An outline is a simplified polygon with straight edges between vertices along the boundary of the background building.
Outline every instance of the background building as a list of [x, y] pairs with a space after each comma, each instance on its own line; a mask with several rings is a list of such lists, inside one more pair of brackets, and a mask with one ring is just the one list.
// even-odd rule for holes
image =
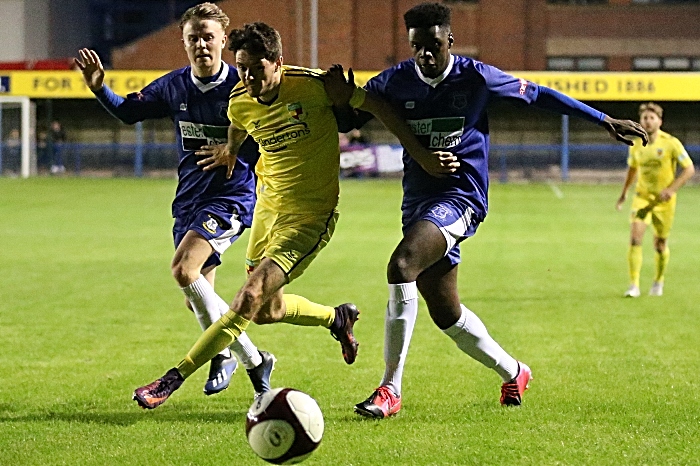
[[[573, 96], [615, 116], [635, 119], [640, 100], [661, 100], [666, 110], [665, 127], [693, 150], [700, 142], [697, 120], [700, 82], [700, 0], [593, 0], [488, 0], [474, 1], [444, 0], [453, 10], [454, 53], [470, 56], [514, 73], [560, 72], [539, 82]], [[180, 15], [197, 0], [1, 0], [0, 7], [0, 96], [21, 85], [35, 85], [30, 93], [36, 108], [36, 135], [46, 134], [53, 120], [62, 122], [69, 147], [64, 152], [67, 170], [106, 169], [125, 174], [134, 173], [134, 143], [143, 143], [146, 168], [172, 170], [174, 163], [170, 153], [173, 136], [170, 120], [147, 121], [136, 131], [110, 117], [83, 87], [78, 73], [45, 71], [38, 75], [10, 76], [8, 69], [67, 69], [79, 47], [96, 48], [114, 77], [117, 70], [134, 74], [130, 87], [121, 90], [122, 95], [139, 89], [161, 73], [187, 64], [178, 23]], [[285, 63], [325, 68], [334, 63], [366, 71], [365, 77], [411, 56], [401, 14], [422, 0], [267, 0], [263, 8], [258, 0], [224, 0], [217, 2], [230, 17], [232, 27], [254, 21], [265, 21], [278, 29], [283, 37]], [[626, 148], [612, 145], [606, 134], [587, 123], [573, 120], [565, 125], [559, 116], [532, 109], [516, 109], [506, 103], [495, 103], [491, 109], [492, 163], [494, 169], [517, 166], [536, 169], [558, 165], [563, 138], [575, 145], [570, 153], [572, 167], [624, 168]], [[4, 141], [18, 125], [18, 110], [6, 106], [0, 112], [0, 136]], [[372, 143], [396, 142], [379, 124], [370, 124], [363, 132]], [[668, 81], [668, 77], [689, 76], [691, 85]], [[10, 170], [19, 163], [7, 157], [0, 166]], [[662, 82], [675, 92], [658, 92]], [[223, 59], [234, 60], [227, 50]], [[612, 75], [608, 72], [625, 72], [633, 74]], [[135, 70], [155, 70], [155, 74]]]

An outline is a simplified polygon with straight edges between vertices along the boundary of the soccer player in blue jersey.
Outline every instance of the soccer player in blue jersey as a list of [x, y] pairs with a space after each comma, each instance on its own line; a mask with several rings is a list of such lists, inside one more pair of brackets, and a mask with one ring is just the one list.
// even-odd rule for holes
[[[236, 69], [222, 61], [222, 51], [227, 39], [225, 30], [230, 20], [219, 7], [211, 3], [203, 3], [186, 10], [181, 19], [182, 40], [191, 64], [156, 79], [141, 91], [123, 98], [117, 95], [104, 84], [105, 73], [97, 53], [83, 48], [76, 63], [82, 71], [85, 81], [102, 105], [113, 115], [125, 123], [132, 124], [142, 120], [169, 117], [174, 122], [179, 159], [178, 170], [178, 184], [171, 211], [174, 218], [173, 234], [176, 251], [171, 265], [172, 273], [185, 295], [187, 305], [194, 313], [202, 329], [206, 329], [228, 311], [228, 305], [214, 290], [216, 268], [221, 262], [220, 255], [251, 225], [255, 199], [255, 181], [253, 169], [258, 157], [258, 146], [249, 138], [243, 145], [229, 179], [226, 167], [205, 172], [198, 163], [200, 157], [214, 155], [227, 141], [227, 133], [230, 122], [227, 115], [229, 93], [240, 80]], [[230, 347], [246, 369], [257, 394], [269, 390], [269, 379], [276, 359], [269, 353], [259, 350], [244, 333]], [[238, 363], [228, 347], [211, 360], [209, 376], [204, 388], [205, 394], [212, 395], [227, 388]]]
[[[531, 378], [530, 369], [503, 350], [489, 334], [481, 320], [460, 302], [457, 290], [457, 272], [460, 259], [459, 243], [473, 235], [486, 216], [488, 184], [487, 160], [489, 141], [486, 107], [491, 98], [503, 98], [582, 118], [604, 128], [619, 141], [632, 145], [627, 136], [640, 136], [646, 143], [646, 133], [637, 123], [614, 119], [556, 91], [509, 75], [498, 69], [475, 60], [449, 53], [454, 40], [450, 27], [450, 9], [436, 2], [414, 6], [404, 14], [404, 20], [414, 57], [386, 70], [366, 84], [365, 89], [391, 102], [401, 113], [424, 146], [432, 150], [449, 151], [456, 155], [460, 166], [454, 174], [438, 178], [431, 176], [405, 152], [402, 208], [403, 238], [393, 253], [388, 266], [389, 299], [385, 319], [385, 373], [377, 389], [364, 401], [354, 406], [357, 414], [382, 419], [397, 413], [401, 407], [401, 384], [404, 365], [418, 309], [418, 291], [424, 297], [432, 320], [463, 352], [495, 371], [503, 380], [500, 401], [502, 405], [520, 405]], [[362, 115], [358, 126], [372, 116]]]

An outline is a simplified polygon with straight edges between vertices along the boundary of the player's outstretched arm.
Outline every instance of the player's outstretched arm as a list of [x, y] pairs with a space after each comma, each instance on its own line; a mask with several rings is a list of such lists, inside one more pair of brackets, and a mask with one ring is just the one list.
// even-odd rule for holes
[[634, 145], [634, 141], [629, 137], [638, 137], [642, 139], [642, 143], [645, 147], [648, 142], [648, 136], [645, 130], [641, 126], [640, 124], [631, 120], [620, 120], [612, 118], [606, 115], [604, 119], [600, 124], [604, 127], [613, 138], [630, 146]]
[[327, 72], [324, 78], [324, 87], [329, 98], [335, 106], [341, 106], [349, 104], [353, 107], [370, 113], [380, 120], [399, 140], [408, 153], [417, 161], [426, 172], [433, 176], [442, 177], [456, 171], [459, 166], [457, 158], [453, 153], [440, 151], [432, 152], [422, 146], [410, 129], [406, 122], [391, 106], [388, 102], [356, 86], [354, 82], [354, 75], [352, 69], [349, 69], [347, 82], [343, 73], [342, 65], [333, 65]]
[[102, 89], [105, 75], [105, 71], [98, 55], [94, 50], [84, 48], [79, 50], [80, 59], [74, 58], [75, 63], [81, 71], [86, 84], [92, 92], [96, 92]]
[[247, 137], [247, 132], [232, 125], [228, 127], [228, 141], [226, 145], [204, 146], [194, 153], [197, 155], [206, 157], [196, 163], [203, 168], [204, 171], [212, 170], [220, 166], [227, 166], [227, 178], [231, 178], [237, 158], [238, 151]]
[[140, 92], [131, 94], [126, 98], [116, 94], [104, 83], [105, 72], [98, 54], [93, 50], [84, 48], [79, 51], [80, 59], [74, 58], [75, 63], [81, 71], [86, 84], [103, 107], [112, 115], [128, 125], [151, 118], [162, 118], [169, 115], [169, 106], [151, 93], [146, 97], [143, 93], [148, 93], [147, 88]]
[[644, 146], [648, 143], [648, 136], [646, 132], [639, 123], [629, 120], [620, 120], [612, 118], [597, 110], [579, 101], [546, 86], [539, 86], [536, 99], [532, 102], [534, 106], [547, 110], [580, 118], [596, 123], [604, 127], [614, 139], [631, 146], [634, 142], [630, 137], [640, 137]]

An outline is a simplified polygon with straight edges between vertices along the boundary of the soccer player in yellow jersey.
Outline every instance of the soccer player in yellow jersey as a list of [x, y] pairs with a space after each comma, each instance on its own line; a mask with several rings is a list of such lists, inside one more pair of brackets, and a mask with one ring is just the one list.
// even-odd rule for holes
[[[663, 295], [664, 274], [670, 257], [670, 253], [667, 242], [673, 222], [676, 204], [676, 193], [694, 174], [694, 165], [688, 154], [679, 140], [671, 135], [661, 130], [663, 111], [662, 107], [652, 102], [640, 105], [640, 123], [649, 135], [649, 143], [645, 148], [639, 140], [629, 149], [628, 170], [621, 194], [617, 202], [617, 209], [620, 210], [627, 197], [627, 191], [636, 177], [635, 195], [631, 207], [631, 231], [628, 257], [630, 285], [624, 297], [640, 297], [639, 283], [642, 264], [642, 241], [647, 226], [651, 224], [654, 230], [654, 243], [656, 268], [654, 280], [649, 293], [652, 297]], [[683, 170], [676, 176], [678, 164]]]
[[202, 335], [182, 361], [159, 379], [134, 391], [134, 398], [141, 407], [151, 409], [160, 405], [181, 385], [184, 380], [245, 331], [251, 320], [259, 324], [283, 322], [299, 325], [326, 326], [341, 343], [345, 360], [349, 364], [355, 362], [357, 343], [351, 331], [359, 313], [353, 304], [344, 304], [335, 308], [314, 303], [300, 296], [283, 294], [283, 286], [300, 276], [331, 238], [338, 218], [339, 172], [340, 153], [337, 124], [332, 111], [334, 104], [351, 106], [372, 113], [396, 135], [409, 154], [431, 175], [442, 176], [451, 173], [460, 165], [450, 152], [432, 152], [422, 146], [403, 119], [385, 102], [359, 88], [351, 89], [336, 84], [346, 82], [341, 67], [335, 66], [324, 75], [313, 70], [283, 65], [281, 41], [278, 31], [263, 23], [252, 23], [231, 32], [229, 38], [241, 82], [232, 89], [229, 104], [228, 156], [225, 160], [214, 156], [199, 161], [207, 170], [226, 164], [231, 175], [238, 151], [247, 136], [251, 135], [258, 144], [261, 156], [256, 166], [258, 198], [255, 209], [247, 253], [248, 279], [236, 295], [228, 311]]

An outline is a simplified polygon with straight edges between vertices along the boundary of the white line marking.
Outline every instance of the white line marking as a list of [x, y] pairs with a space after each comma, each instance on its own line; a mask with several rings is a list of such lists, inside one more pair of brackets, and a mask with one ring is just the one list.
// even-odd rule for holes
[[560, 188], [553, 182], [551, 181], [546, 182], [551, 189], [554, 194], [558, 199], [563, 199], [564, 195]]

